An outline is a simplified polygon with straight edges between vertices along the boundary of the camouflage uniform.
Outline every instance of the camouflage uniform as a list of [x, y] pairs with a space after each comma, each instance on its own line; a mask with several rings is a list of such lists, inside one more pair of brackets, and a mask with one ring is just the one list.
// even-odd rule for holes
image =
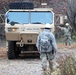
[[64, 27], [66, 28], [62, 28], [60, 29], [64, 31], [64, 39], [65, 45], [69, 45], [67, 44], [71, 45], [71, 31], [70, 27]]
[[[53, 68], [57, 67], [55, 66], [56, 64], [55, 63], [57, 62], [54, 59], [55, 58], [55, 55], [57, 51], [57, 44], [56, 44], [56, 41], [54, 35], [52, 34], [52, 32], [50, 32], [50, 29], [44, 29], [44, 31], [39, 34], [38, 38], [37, 38], [37, 42], [36, 45], [39, 52], [40, 53], [40, 57], [42, 61], [42, 68], [46, 70], [47, 69], [47, 59], [49, 63], [49, 67], [50, 67], [50, 69], [53, 69]], [[44, 49], [41, 49], [41, 47], [40, 47], [40, 37], [42, 37], [44, 33], [51, 36], [48, 36], [51, 41], [51, 45], [50, 44], [51, 48], [50, 49], [54, 49], [52, 52], [50, 50], [46, 50], [46, 52], [44, 51]], [[52, 48], [52, 46], [54, 47]], [[51, 45], [53, 45], [51, 46]]]

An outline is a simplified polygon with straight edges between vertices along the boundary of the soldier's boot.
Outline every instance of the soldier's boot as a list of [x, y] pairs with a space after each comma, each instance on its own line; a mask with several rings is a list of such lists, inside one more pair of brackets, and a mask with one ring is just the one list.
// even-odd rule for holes
[[55, 71], [59, 66], [60, 65], [56, 62], [51, 62], [49, 65], [49, 66], [51, 70], [51, 71]]
[[47, 75], [47, 69], [43, 67], [42, 66], [43, 71], [43, 75]]
[[67, 47], [67, 42], [65, 44]]
[[71, 43], [69, 43], [69, 46], [71, 46]]
[[59, 65], [56, 61], [53, 65], [53, 70], [56, 70], [59, 66]]

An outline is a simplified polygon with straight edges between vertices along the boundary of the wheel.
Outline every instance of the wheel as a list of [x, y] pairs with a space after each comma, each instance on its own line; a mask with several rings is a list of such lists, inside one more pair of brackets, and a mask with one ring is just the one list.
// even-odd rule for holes
[[15, 52], [16, 58], [19, 57], [20, 52], [21, 53], [20, 49], [16, 46], [16, 51]]
[[15, 59], [16, 57], [16, 42], [14, 41], [9, 41], [8, 44], [8, 54], [7, 52], [8, 59]]
[[34, 8], [34, 4], [30, 2], [12, 2], [9, 4], [9, 8], [12, 9], [33, 9]]

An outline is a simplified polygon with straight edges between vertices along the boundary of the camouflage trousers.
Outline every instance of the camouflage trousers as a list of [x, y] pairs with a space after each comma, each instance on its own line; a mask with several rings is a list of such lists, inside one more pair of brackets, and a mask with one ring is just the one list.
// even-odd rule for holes
[[69, 36], [65, 36], [64, 40], [65, 42], [66, 47], [67, 45], [71, 45], [71, 37]]
[[42, 69], [45, 70], [47, 70], [47, 61], [49, 64], [49, 69], [52, 70], [56, 69], [56, 68], [58, 65], [55, 60], [55, 55], [50, 52], [46, 53], [41, 53], [40, 56], [42, 62], [41, 66], [42, 64]]

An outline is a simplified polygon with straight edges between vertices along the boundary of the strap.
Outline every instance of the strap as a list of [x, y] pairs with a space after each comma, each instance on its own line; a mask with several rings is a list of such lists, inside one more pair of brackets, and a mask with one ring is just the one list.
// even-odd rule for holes
[[47, 52], [45, 52], [47, 60], [48, 60]]

